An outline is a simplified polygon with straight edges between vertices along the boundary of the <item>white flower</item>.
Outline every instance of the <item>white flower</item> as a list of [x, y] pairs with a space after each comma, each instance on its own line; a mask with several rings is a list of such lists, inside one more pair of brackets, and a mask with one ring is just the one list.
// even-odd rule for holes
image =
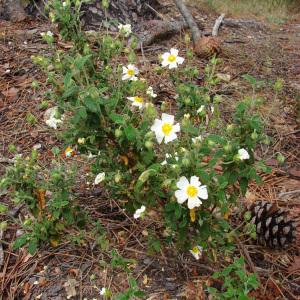
[[199, 260], [201, 257], [203, 252], [203, 248], [200, 246], [198, 245], [193, 248], [194, 249], [189, 250], [192, 255], [193, 255], [196, 260]]
[[47, 35], [50, 37], [53, 37], [53, 33], [51, 31], [47, 31]]
[[186, 114], [184, 114], [184, 118], [186, 119], [190, 119], [190, 114], [188, 113]]
[[124, 34], [125, 37], [127, 37], [132, 33], [131, 24], [124, 24], [126, 25], [121, 24], [119, 25], [118, 26], [119, 32], [123, 34]]
[[207, 188], [205, 185], [201, 186], [201, 182], [200, 182], [198, 177], [196, 176], [192, 176], [189, 183], [187, 178], [183, 176], [179, 180], [176, 185], [180, 189], [175, 192], [175, 196], [177, 199], [177, 203], [181, 204], [188, 200], [188, 208], [191, 209], [198, 207], [203, 203], [200, 199], [208, 199], [208, 195]]
[[205, 106], [203, 105], [201, 105], [199, 109], [197, 111], [198, 114], [203, 112], [205, 110]]
[[146, 209], [147, 208], [143, 205], [142, 204], [141, 208], [137, 209], [134, 214], [134, 218], [137, 219], [141, 217], [141, 215], [142, 217], [144, 213]]
[[246, 160], [250, 158], [249, 154], [246, 149], [242, 148], [238, 150], [237, 158], [240, 160]]
[[104, 287], [100, 290], [100, 295], [105, 296], [108, 294], [108, 289]]
[[180, 132], [180, 127], [179, 123], [178, 123], [174, 125], [174, 116], [167, 114], [163, 113], [162, 115], [162, 119], [161, 120], [157, 119], [155, 119], [154, 123], [151, 128], [152, 131], [155, 132], [156, 138], [159, 144], [161, 144], [163, 139], [164, 139], [165, 144], [172, 141], [177, 138], [176, 132]]
[[61, 123], [64, 118], [64, 115], [62, 115], [60, 119], [58, 118], [56, 118], [57, 112], [57, 107], [53, 107], [53, 108], [48, 109], [48, 113], [46, 114], [45, 112], [46, 117], [48, 117], [48, 119], [44, 122], [51, 128], [57, 129], [57, 125]]
[[157, 96], [157, 94], [155, 94], [152, 87], [150, 86], [149, 86], [146, 92], [146, 94], [153, 98], [156, 98]]
[[66, 7], [67, 5], [67, 3], [65, 1], [62, 3], [63, 7]]
[[174, 48], [171, 48], [170, 52], [167, 52], [162, 55], [162, 60], [163, 58], [162, 65], [164, 67], [168, 66], [169, 68], [170, 69], [177, 68], [178, 63], [179, 64], [182, 64], [184, 60], [185, 59], [179, 56], [178, 55], [178, 50]]
[[192, 138], [192, 142], [194, 143], [198, 143], [202, 141], [202, 136], [197, 136], [199, 137]]
[[94, 184], [96, 184], [96, 185], [102, 182], [105, 178], [105, 173], [103, 172], [101, 173], [100, 173], [95, 177]]
[[122, 80], [129, 80], [136, 81], [137, 79], [136, 75], [139, 73], [138, 68], [137, 69], [134, 65], [130, 64], [127, 67], [123, 66], [123, 73]]
[[144, 103], [143, 98], [141, 97], [136, 96], [134, 97], [127, 97], [128, 100], [132, 101], [132, 105], [137, 107], [141, 109], [142, 107], [143, 109]]

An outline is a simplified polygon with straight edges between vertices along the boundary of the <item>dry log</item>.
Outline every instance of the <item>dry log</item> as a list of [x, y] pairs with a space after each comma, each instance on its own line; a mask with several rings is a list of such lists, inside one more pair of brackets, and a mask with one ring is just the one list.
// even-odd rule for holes
[[184, 22], [173, 22], [158, 20], [151, 20], [145, 22], [138, 28], [138, 32], [137, 34], [138, 38], [138, 42], [137, 49], [141, 49], [141, 47], [143, 47], [148, 46], [157, 41], [171, 36], [178, 33], [187, 27], [187, 24]]

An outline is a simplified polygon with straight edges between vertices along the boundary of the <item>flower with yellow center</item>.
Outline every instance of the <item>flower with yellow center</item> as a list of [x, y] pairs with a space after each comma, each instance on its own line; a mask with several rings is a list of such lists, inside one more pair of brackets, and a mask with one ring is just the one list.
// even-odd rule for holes
[[169, 66], [169, 69], [177, 68], [179, 64], [182, 64], [184, 60], [185, 59], [179, 56], [178, 55], [178, 50], [174, 48], [171, 48], [170, 52], [167, 52], [162, 55], [162, 66], [165, 67]]
[[140, 109], [142, 109], [144, 105], [144, 101], [142, 97], [136, 96], [134, 97], [127, 97], [127, 99], [131, 101], [133, 106], [135, 106], [139, 108]]
[[130, 64], [127, 67], [123, 66], [123, 71], [122, 80], [127, 80], [136, 81], [137, 79], [136, 75], [138, 75], [138, 67], [137, 69], [134, 65]]
[[151, 130], [155, 133], [158, 143], [161, 144], [164, 138], [164, 143], [166, 144], [176, 139], [177, 138], [177, 134], [176, 133], [180, 132], [180, 127], [179, 123], [175, 124], [174, 123], [174, 116], [167, 114], [163, 113], [162, 115], [162, 119], [161, 120], [157, 119], [155, 119], [154, 123], [151, 128]]
[[180, 189], [175, 192], [175, 196], [177, 199], [177, 203], [181, 204], [188, 200], [188, 208], [191, 209], [198, 207], [203, 203], [200, 199], [200, 198], [205, 200], [209, 198], [208, 197], [207, 187], [204, 185], [201, 186], [201, 182], [200, 182], [198, 177], [196, 176], [192, 176], [189, 183], [187, 178], [183, 176], [179, 180], [176, 185]]
[[203, 248], [201, 246], [197, 245], [198, 246], [192, 247], [194, 248], [190, 250], [190, 252], [194, 257], [197, 261], [198, 260], [201, 258], [203, 252]]
[[69, 158], [73, 155], [74, 149], [72, 149], [69, 145], [65, 150], [65, 157], [68, 158]]

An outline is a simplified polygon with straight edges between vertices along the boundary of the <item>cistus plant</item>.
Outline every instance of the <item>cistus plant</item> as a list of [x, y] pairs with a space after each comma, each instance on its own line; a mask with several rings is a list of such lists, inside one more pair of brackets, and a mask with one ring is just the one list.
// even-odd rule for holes
[[217, 272], [212, 275], [212, 279], [221, 280], [222, 282], [222, 286], [221, 291], [213, 287], [208, 287], [208, 291], [212, 299], [221, 300], [225, 299], [238, 300], [254, 300], [254, 297], [249, 296], [250, 292], [257, 288], [259, 284], [256, 274], [249, 274], [245, 269], [245, 263], [243, 257], [240, 258], [236, 258], [233, 263], [226, 267], [221, 272]]
[[54, 161], [51, 169], [44, 167], [38, 161], [38, 154], [34, 149], [29, 157], [16, 156], [14, 159], [14, 164], [6, 169], [6, 173], [0, 181], [0, 188], [8, 191], [12, 200], [15, 205], [21, 205], [25, 204], [29, 214], [20, 224], [24, 232], [21, 236], [17, 238], [13, 246], [15, 249], [27, 245], [29, 252], [33, 254], [41, 241], [50, 242], [51, 245], [56, 246], [59, 242], [61, 235], [67, 227], [84, 222], [84, 216], [80, 211], [77, 205], [71, 190], [74, 185], [74, 178], [75, 174], [74, 170], [69, 170], [62, 164]]
[[[150, 210], [155, 211], [157, 218], [164, 219], [167, 234], [165, 236], [166, 242], [175, 242], [179, 248], [193, 248], [197, 246], [207, 249], [223, 249], [229, 242], [225, 234], [231, 231], [228, 217], [231, 207], [236, 205], [238, 196], [245, 193], [251, 180], [260, 181], [256, 170], [264, 166], [254, 159], [254, 150], [257, 144], [264, 140], [263, 125], [255, 109], [258, 104], [252, 97], [239, 101], [235, 99], [236, 105], [230, 116], [222, 117], [222, 107], [226, 104], [222, 96], [215, 92], [219, 81], [215, 73], [219, 60], [214, 57], [206, 67], [199, 86], [199, 72], [192, 65], [192, 53], [188, 50], [188, 63], [175, 47], [161, 55], [161, 62], [152, 68], [157, 70], [156, 76], [169, 77], [176, 95], [174, 103], [169, 109], [166, 105], [159, 108], [154, 100], [159, 91], [152, 88], [142, 76], [144, 71], [134, 52], [136, 42], [134, 38], [127, 40], [131, 33], [131, 27], [123, 24], [119, 27], [120, 31], [113, 37], [106, 33], [98, 36], [92, 46], [88, 35], [81, 31], [82, 48], [74, 47], [64, 54], [61, 50], [55, 51], [51, 57], [34, 57], [34, 61], [48, 74], [48, 84], [53, 87], [49, 97], [57, 104], [59, 112], [65, 114], [63, 137], [68, 145], [77, 145], [79, 151], [95, 157], [92, 167], [93, 174], [105, 174], [101, 183], [122, 206], [138, 218], [146, 216]], [[59, 28], [65, 28], [64, 13], [68, 15], [76, 3], [72, 2], [68, 10], [51, 4], [53, 20], [59, 24]]]

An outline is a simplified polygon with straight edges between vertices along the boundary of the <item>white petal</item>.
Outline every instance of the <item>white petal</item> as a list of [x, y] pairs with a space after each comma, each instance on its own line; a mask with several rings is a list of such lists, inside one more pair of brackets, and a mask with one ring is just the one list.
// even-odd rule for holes
[[122, 68], [122, 72], [125, 74], [127, 74], [128, 70], [124, 65]]
[[173, 128], [173, 132], [180, 132], [180, 124], [178, 123], [174, 125]]
[[198, 188], [198, 192], [197, 196], [200, 197], [200, 198], [205, 200], [208, 199], [208, 193], [206, 185], [204, 185]]
[[164, 135], [162, 133], [158, 132], [156, 132], [156, 138], [159, 144], [161, 144], [164, 137]]
[[174, 117], [175, 116], [171, 115], [165, 113], [162, 113], [162, 123], [168, 123], [172, 125], [174, 122]]
[[196, 208], [194, 207], [199, 207], [202, 203], [200, 199], [196, 196], [197, 197], [189, 198], [188, 199], [188, 208], [191, 209]]
[[190, 180], [191, 185], [196, 186], [194, 187], [199, 187], [201, 184], [200, 180], [199, 182], [199, 177], [195, 176], [192, 176]]
[[122, 77], [122, 80], [126, 80], [130, 79], [130, 75], [126, 74], [125, 73]]
[[186, 191], [187, 187], [189, 186], [189, 182], [187, 178], [184, 176], [182, 176], [176, 184], [177, 187], [182, 190]]
[[178, 64], [182, 64], [184, 62], [184, 58], [182, 57], [178, 57], [177, 56], [176, 61]]
[[182, 190], [177, 190], [175, 193], [175, 197], [177, 198], [177, 202], [180, 204], [184, 203], [186, 201], [188, 197], [186, 193], [187, 192], [185, 192]]
[[167, 60], [163, 60], [162, 62], [162, 66], [165, 67], [169, 65], [169, 62]]
[[176, 139], [177, 137], [177, 135], [173, 132], [172, 132], [167, 136], [165, 136], [165, 144], [167, 144], [167, 143], [172, 141]]
[[169, 69], [172, 69], [177, 68], [177, 62], [175, 61], [176, 62], [169, 63]]
[[171, 48], [170, 53], [175, 56], [177, 57], [179, 51], [177, 50], [179, 49]]
[[161, 132], [162, 122], [161, 120], [157, 119], [155, 119], [154, 123], [151, 127], [151, 129], [150, 127], [151, 131], [157, 132], [157, 131]]
[[135, 69], [135, 66], [132, 64], [130, 64], [126, 67], [129, 69]]
[[161, 56], [163, 60], [168, 60], [168, 58], [170, 54], [171, 53], [165, 52], [167, 53], [162, 54], [162, 56]]

